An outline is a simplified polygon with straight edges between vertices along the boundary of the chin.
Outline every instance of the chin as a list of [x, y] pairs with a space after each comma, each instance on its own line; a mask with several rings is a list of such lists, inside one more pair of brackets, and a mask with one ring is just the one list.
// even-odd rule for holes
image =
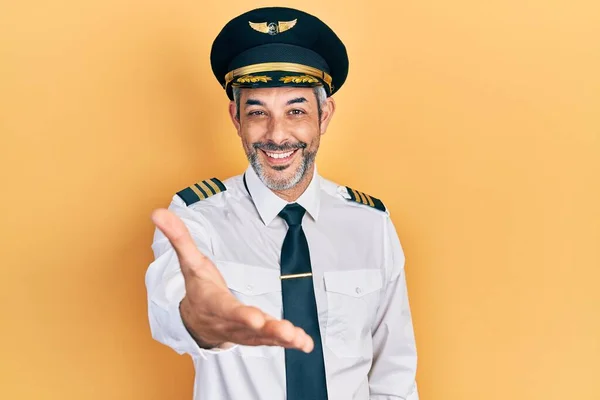
[[281, 190], [285, 190], [294, 186], [298, 183], [295, 182], [294, 175], [286, 174], [285, 175], [281, 174], [273, 173], [269, 173], [264, 176], [264, 181], [267, 186], [272, 189]]
[[[281, 191], [290, 189], [294, 187], [304, 179], [313, 163], [315, 153], [302, 154], [303, 157], [298, 157], [287, 164], [273, 165], [263, 158], [259, 157], [259, 153], [255, 153], [248, 157], [255, 171], [261, 180], [269, 189]], [[301, 154], [296, 155], [300, 156]]]
[[288, 166], [281, 170], [277, 170], [272, 167], [268, 167], [262, 171], [259, 175], [264, 184], [271, 190], [287, 190], [292, 188], [300, 182], [304, 176], [304, 172], [302, 168], [298, 168], [294, 171]]

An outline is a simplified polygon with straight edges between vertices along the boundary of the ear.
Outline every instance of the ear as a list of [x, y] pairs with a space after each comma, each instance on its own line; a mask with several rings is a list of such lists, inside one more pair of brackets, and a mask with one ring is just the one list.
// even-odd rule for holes
[[325, 134], [328, 126], [334, 114], [336, 107], [335, 101], [332, 97], [328, 97], [325, 102], [322, 108], [321, 122], [320, 127], [321, 135]]
[[240, 134], [240, 122], [237, 116], [237, 107], [235, 101], [230, 101], [229, 106], [229, 114], [233, 124], [238, 134], [238, 137]]

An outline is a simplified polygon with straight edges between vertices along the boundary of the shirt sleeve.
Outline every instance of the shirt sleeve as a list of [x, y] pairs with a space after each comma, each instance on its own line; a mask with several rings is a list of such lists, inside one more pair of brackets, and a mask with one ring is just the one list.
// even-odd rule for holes
[[[226, 349], [201, 349], [184, 326], [178, 306], [185, 295], [185, 284], [177, 256], [169, 241], [160, 230], [155, 229], [152, 247], [155, 259], [148, 267], [145, 278], [147, 292], [148, 310], [149, 321], [152, 337], [159, 342], [170, 347], [180, 354], [188, 354], [195, 358], [199, 357], [206, 358], [208, 354], [214, 354], [232, 350], [235, 346]], [[185, 224], [200, 251], [208, 257], [212, 255], [209, 236], [206, 226], [201, 223], [197, 212], [192, 215], [193, 211], [187, 208], [185, 203], [175, 195], [168, 209], [178, 216]]]
[[405, 275], [405, 257], [398, 237], [391, 219], [387, 215], [384, 230], [384, 242], [385, 282], [383, 289], [382, 302], [378, 310], [372, 333], [374, 358], [369, 374], [370, 400], [418, 400], [418, 393], [416, 381], [417, 354], [410, 308], [408, 298]]

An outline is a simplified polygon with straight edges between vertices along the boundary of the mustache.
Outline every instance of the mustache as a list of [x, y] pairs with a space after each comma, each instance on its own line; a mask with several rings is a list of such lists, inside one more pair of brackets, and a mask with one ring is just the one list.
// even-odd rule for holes
[[271, 142], [256, 142], [251, 145], [255, 150], [272, 151], [286, 151], [299, 149], [303, 149], [307, 147], [307, 143], [303, 142], [291, 143], [278, 144]]

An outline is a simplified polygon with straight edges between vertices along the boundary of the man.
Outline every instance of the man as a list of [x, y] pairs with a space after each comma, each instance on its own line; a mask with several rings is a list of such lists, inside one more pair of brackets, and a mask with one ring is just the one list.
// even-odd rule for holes
[[227, 23], [214, 42], [211, 54], [212, 70], [230, 98], [229, 112], [250, 163], [244, 174], [226, 180], [206, 179], [176, 193], [168, 209], [152, 213], [157, 228], [152, 248], [156, 258], [147, 271], [149, 317], [153, 338], [179, 352], [192, 355], [196, 372], [194, 399], [265, 400], [369, 400], [418, 400], [415, 378], [416, 352], [405, 281], [403, 252], [388, 211], [380, 200], [345, 186], [338, 185], [318, 175], [315, 159], [321, 138], [336, 111], [332, 95], [344, 84], [349, 66], [345, 47], [330, 28], [314, 16], [289, 8], [265, 8], [249, 11]]

